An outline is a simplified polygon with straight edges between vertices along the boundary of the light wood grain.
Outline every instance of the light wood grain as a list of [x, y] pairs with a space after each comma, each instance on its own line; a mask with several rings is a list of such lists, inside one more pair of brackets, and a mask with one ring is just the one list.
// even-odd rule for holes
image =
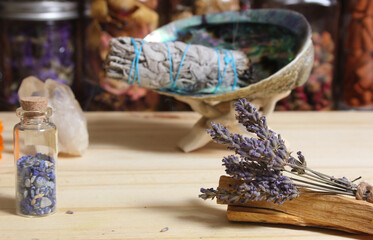
[[[4, 121], [4, 130], [3, 134], [5, 146], [0, 164], [0, 239], [88, 239], [261, 239], [371, 239], [370, 236], [352, 235], [337, 231], [305, 227], [295, 227], [271, 224], [231, 223], [226, 219], [226, 206], [219, 205], [214, 201], [205, 201], [198, 199], [199, 189], [203, 187], [217, 187], [220, 175], [225, 174], [221, 162], [222, 157], [231, 153], [223, 147], [211, 143], [200, 150], [186, 154], [177, 149], [176, 144], [187, 133], [199, 116], [193, 113], [98, 113], [87, 113], [90, 138], [90, 147], [82, 158], [60, 156], [58, 167], [58, 212], [52, 216], [38, 219], [29, 219], [14, 215], [14, 175], [12, 149], [12, 128], [17, 121], [15, 113], [0, 113], [0, 120]], [[367, 182], [373, 182], [373, 112], [305, 112], [303, 113], [275, 113], [269, 119], [270, 126], [282, 135], [293, 151], [302, 150], [311, 167], [335, 176], [345, 176], [351, 178], [362, 175]], [[72, 215], [65, 214], [67, 210], [75, 211]], [[165, 227], [170, 229], [165, 232], [159, 232]]]

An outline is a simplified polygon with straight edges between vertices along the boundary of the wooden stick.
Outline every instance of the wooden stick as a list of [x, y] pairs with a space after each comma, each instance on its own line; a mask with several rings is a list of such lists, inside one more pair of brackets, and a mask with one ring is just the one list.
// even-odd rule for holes
[[[251, 201], [245, 204], [228, 205], [227, 216], [230, 221], [249, 222], [261, 222], [272, 223], [289, 224], [301, 226], [314, 226], [335, 229], [348, 232], [373, 234], [373, 204], [363, 201], [343, 196], [335, 195], [330, 195], [318, 193], [304, 193], [294, 200], [286, 201], [280, 205], [265, 201]], [[232, 189], [233, 184], [239, 184], [239, 181], [226, 176], [221, 176], [218, 186], [227, 190]], [[225, 204], [222, 202], [218, 201], [219, 204]]]

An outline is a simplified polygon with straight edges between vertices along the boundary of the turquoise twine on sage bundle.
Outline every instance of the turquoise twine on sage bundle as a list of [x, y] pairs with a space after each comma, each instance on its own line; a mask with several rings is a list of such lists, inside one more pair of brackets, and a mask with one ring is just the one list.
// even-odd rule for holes
[[[140, 77], [138, 65], [139, 64], [139, 60], [145, 40], [144, 38], [138, 51], [137, 45], [134, 39], [132, 38], [131, 37], [131, 41], [134, 46], [135, 56], [135, 58], [134, 58], [129, 72], [129, 76], [128, 83], [131, 85], [135, 84], [137, 79], [139, 87], [140, 85], [141, 87], [141, 82]], [[131, 81], [131, 77], [132, 71], [135, 66], [135, 73], [132, 82]]]
[[216, 93], [221, 84], [222, 83], [226, 73], [228, 65], [231, 63], [232, 64], [232, 68], [235, 76], [235, 80], [233, 86], [232, 85], [232, 90], [234, 90], [236, 86], [238, 77], [237, 74], [235, 63], [235, 61], [232, 53], [228, 50], [224, 50], [225, 58], [224, 56], [224, 60], [225, 66], [224, 67], [223, 74], [221, 74], [220, 60], [220, 54], [218, 49], [214, 48], [218, 56], [218, 83], [216, 87], [211, 93]]
[[[230, 50], [224, 50], [224, 61], [225, 67], [224, 65], [223, 73], [221, 73], [221, 59], [220, 61], [221, 56], [218, 49], [214, 48], [217, 54], [218, 58], [218, 83], [214, 90], [211, 93], [213, 94], [217, 92], [224, 79], [229, 64], [231, 63], [234, 74], [234, 83], [232, 87], [232, 91], [236, 88], [238, 77], [235, 62], [233, 55]], [[128, 83], [131, 85], [135, 84], [137, 80], [139, 86], [141, 86], [141, 82], [140, 77], [138, 65], [139, 64], [139, 60], [145, 40], [141, 41], [141, 45], [139, 50], [134, 39], [131, 37], [131, 41], [134, 46], [135, 57], [134, 58], [129, 72], [129, 76]], [[187, 45], [179, 65], [175, 78], [174, 79], [173, 72], [173, 65], [171, 53], [170, 49], [167, 43], [164, 43], [167, 49], [169, 62], [169, 66], [171, 89], [172, 91], [175, 90], [176, 84], [188, 51], [191, 43]], [[132, 81], [131, 79], [133, 68], [135, 71]]]
[[180, 73], [182, 65], [183, 65], [187, 52], [191, 44], [190, 42], [188, 45], [187, 45], [183, 55], [180, 63], [179, 66], [177, 73], [175, 77], [175, 79], [173, 79], [172, 63], [172, 59], [171, 54], [169, 47], [167, 43], [165, 43], [166, 47], [167, 47], [169, 60], [170, 68], [170, 76], [171, 86], [171, 90], [174, 90], [176, 86], [176, 83]]

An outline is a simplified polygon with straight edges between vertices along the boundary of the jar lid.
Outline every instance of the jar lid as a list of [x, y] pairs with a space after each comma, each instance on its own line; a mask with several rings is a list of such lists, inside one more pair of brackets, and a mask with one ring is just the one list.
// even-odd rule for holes
[[49, 1], [29, 2], [24, 1], [20, 2], [18, 1], [16, 2], [0, 2], [0, 18], [8, 19], [27, 20], [63, 20], [74, 19], [78, 17], [78, 2], [63, 2]]

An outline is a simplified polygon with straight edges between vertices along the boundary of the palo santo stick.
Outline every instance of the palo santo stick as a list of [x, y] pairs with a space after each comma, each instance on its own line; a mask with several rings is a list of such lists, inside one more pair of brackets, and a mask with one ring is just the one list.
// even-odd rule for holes
[[362, 232], [351, 230], [351, 229], [340, 226], [323, 225], [319, 222], [314, 222], [308, 219], [306, 219], [274, 210], [257, 208], [253, 207], [238, 206], [228, 205], [227, 216], [230, 221], [241, 222], [255, 222], [262, 223], [283, 224], [287, 224], [299, 226], [315, 227], [319, 227], [333, 229], [351, 233], [355, 233], [357, 234]]
[[[343, 196], [335, 195], [329, 195], [318, 193], [305, 193], [291, 201], [286, 201], [280, 205], [265, 201], [251, 201], [245, 204], [237, 204], [228, 206], [227, 216], [230, 221], [239, 221], [277, 223], [290, 224], [302, 226], [316, 226], [340, 230], [348, 232], [373, 234], [373, 204], [363, 201]], [[219, 184], [219, 187], [227, 190], [231, 189], [233, 184], [238, 184], [241, 182], [226, 176], [221, 176]], [[223, 202], [217, 202], [223, 205]]]

